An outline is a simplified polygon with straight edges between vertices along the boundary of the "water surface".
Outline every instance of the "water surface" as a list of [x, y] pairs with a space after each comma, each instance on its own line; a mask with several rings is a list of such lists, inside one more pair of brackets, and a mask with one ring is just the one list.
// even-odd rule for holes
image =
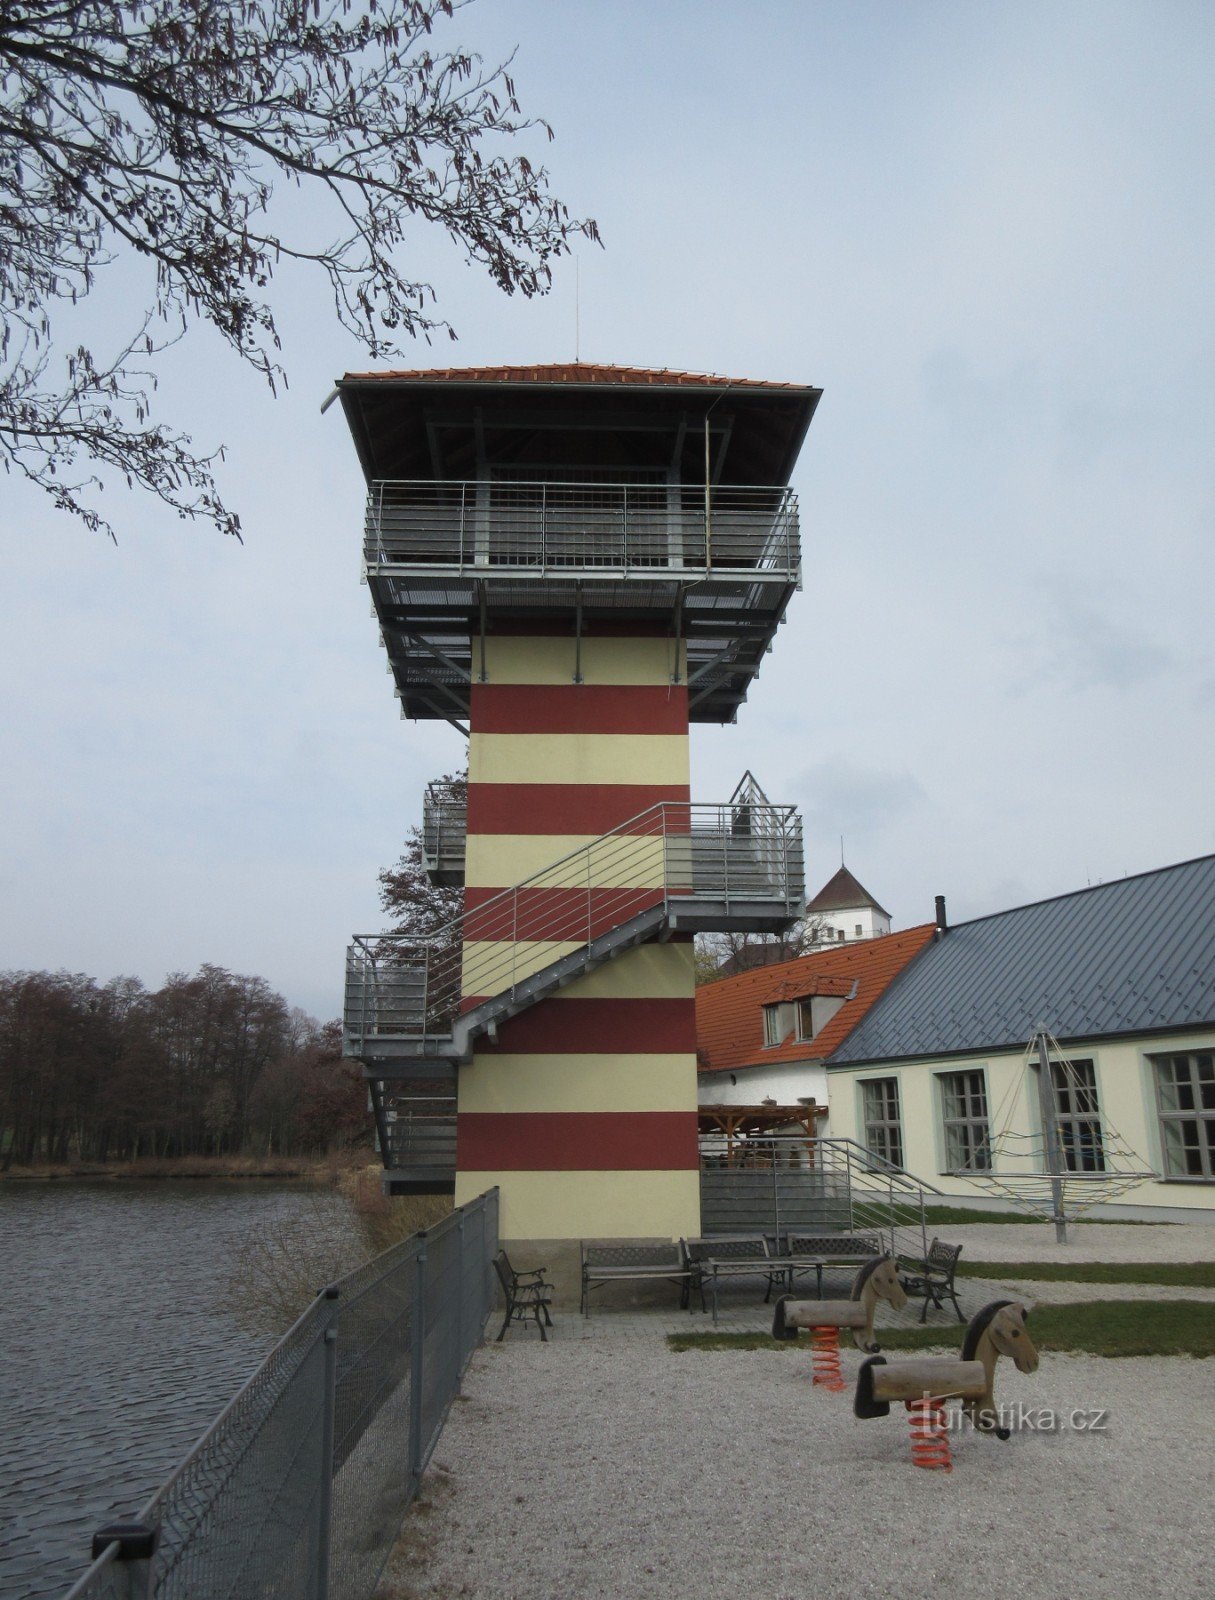
[[0, 1600], [61, 1595], [86, 1564], [92, 1533], [106, 1521], [133, 1516], [259, 1362], [271, 1341], [242, 1327], [233, 1313], [233, 1262], [250, 1231], [303, 1220], [318, 1201], [307, 1188], [214, 1182], [0, 1184]]

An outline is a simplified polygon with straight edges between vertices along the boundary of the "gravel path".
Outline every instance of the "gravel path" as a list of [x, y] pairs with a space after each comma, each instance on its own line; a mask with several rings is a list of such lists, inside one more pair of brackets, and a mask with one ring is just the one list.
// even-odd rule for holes
[[1215, 1225], [1204, 1223], [1133, 1225], [1114, 1223], [1077, 1224], [1069, 1228], [1068, 1243], [1056, 1244], [1053, 1227], [1035, 1223], [945, 1225], [939, 1231], [944, 1240], [964, 1245], [963, 1260], [1060, 1262], [1206, 1262], [1215, 1261]]
[[[919, 1472], [910, 1463], [905, 1414], [862, 1423], [852, 1416], [850, 1395], [812, 1389], [805, 1352], [670, 1352], [663, 1341], [563, 1344], [515, 1343], [479, 1351], [440, 1442], [423, 1494], [379, 1592], [380, 1600], [510, 1600], [557, 1594], [565, 1600], [762, 1594], [768, 1600], [898, 1595], [903, 1600], [1013, 1594], [1035, 1600], [1189, 1600], [1212, 1592], [1206, 1540], [1213, 1458], [1215, 1363], [1179, 1358], [1123, 1360], [1048, 1354], [1032, 1377], [1000, 1363], [997, 1403], [1052, 1408], [1066, 1420], [1078, 1408], [1109, 1411], [1101, 1431], [1016, 1431], [1006, 1444], [966, 1431], [953, 1435], [954, 1473]], [[859, 1358], [844, 1355], [850, 1376]]]

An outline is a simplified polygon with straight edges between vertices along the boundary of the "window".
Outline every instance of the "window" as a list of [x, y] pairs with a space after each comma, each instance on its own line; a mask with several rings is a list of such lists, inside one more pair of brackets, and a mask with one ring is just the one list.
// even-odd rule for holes
[[764, 1046], [774, 1046], [785, 1042], [792, 1035], [795, 1025], [795, 1008], [792, 1002], [787, 1001], [763, 1006]]
[[986, 1088], [982, 1069], [940, 1074], [946, 1171], [988, 1170], [991, 1166]]
[[856, 924], [854, 927], [854, 936], [858, 938], [863, 936], [863, 924]]
[[1069, 1172], [1102, 1172], [1106, 1169], [1094, 1063], [1090, 1059], [1051, 1062], [1051, 1080], [1054, 1105], [1064, 1166]]
[[903, 1147], [897, 1078], [862, 1080], [862, 1103], [865, 1146], [870, 1152], [899, 1167], [903, 1166]]
[[1154, 1060], [1164, 1171], [1167, 1178], [1215, 1181], [1215, 1054], [1204, 1053], [1164, 1056]]
[[813, 1039], [845, 1002], [844, 997], [834, 996], [809, 996], [797, 1000], [797, 1039], [808, 1041]]

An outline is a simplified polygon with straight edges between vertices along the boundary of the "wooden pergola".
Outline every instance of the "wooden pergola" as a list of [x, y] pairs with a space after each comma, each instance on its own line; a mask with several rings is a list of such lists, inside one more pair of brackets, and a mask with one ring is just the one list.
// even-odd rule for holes
[[809, 1165], [814, 1166], [818, 1120], [826, 1115], [828, 1108], [811, 1101], [782, 1106], [770, 1101], [755, 1105], [720, 1104], [698, 1106], [698, 1125], [700, 1137], [717, 1136], [725, 1140], [724, 1158], [726, 1166], [747, 1165], [773, 1165], [775, 1154], [772, 1144], [755, 1146], [755, 1142], [789, 1134], [792, 1129], [801, 1129]]

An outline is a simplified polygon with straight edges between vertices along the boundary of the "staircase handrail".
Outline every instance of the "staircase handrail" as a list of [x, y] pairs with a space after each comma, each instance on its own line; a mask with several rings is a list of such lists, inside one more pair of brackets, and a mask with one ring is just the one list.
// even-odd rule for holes
[[[520, 973], [519, 945], [535, 942], [590, 944], [596, 927], [618, 926], [641, 911], [659, 907], [669, 914], [671, 899], [694, 893], [695, 840], [707, 838], [722, 841], [722, 895], [782, 902], [793, 915], [800, 909], [801, 893], [795, 890], [790, 871], [800, 839], [800, 821], [795, 805], [767, 805], [763, 809], [763, 852], [755, 854], [755, 866], [772, 872], [772, 882], [761, 895], [754, 878], [730, 886], [730, 843], [737, 840], [731, 826], [738, 804], [666, 800], [654, 804], [433, 930], [353, 935], [352, 942], [371, 969], [374, 983], [383, 955], [388, 970], [421, 972], [425, 987], [425, 1025], [412, 1034], [446, 1036], [462, 997], [509, 991], [535, 968]], [[657, 882], [637, 884], [636, 862], [646, 840], [661, 840], [661, 869]], [[466, 945], [481, 940], [502, 945], [502, 949], [484, 957], [485, 967], [469, 974]], [[580, 860], [586, 864], [586, 887], [569, 884]], [[672, 860], [672, 840], [688, 841], [686, 858]], [[533, 894], [520, 932], [520, 896], [530, 889]], [[698, 813], [715, 818], [715, 826], [696, 827]], [[406, 957], [385, 954], [394, 947]], [[430, 1026], [432, 1019], [443, 1024], [441, 1031]], [[774, 850], [773, 840], [783, 840], [783, 848]]]

